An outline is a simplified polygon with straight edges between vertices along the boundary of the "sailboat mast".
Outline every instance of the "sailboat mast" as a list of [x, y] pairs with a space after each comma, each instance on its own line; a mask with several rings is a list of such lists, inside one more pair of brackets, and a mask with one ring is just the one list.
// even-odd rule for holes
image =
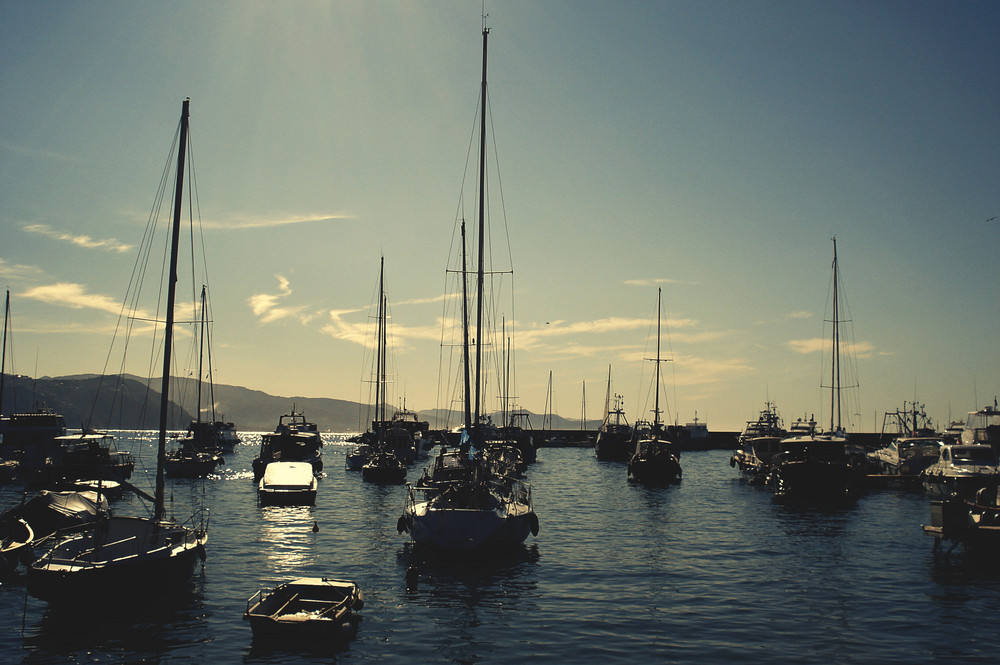
[[164, 470], [166, 443], [167, 418], [169, 403], [169, 383], [172, 346], [172, 328], [174, 321], [174, 308], [176, 292], [179, 236], [183, 198], [183, 186], [190, 99], [186, 99], [183, 103], [180, 125], [175, 197], [173, 212], [170, 265], [169, 272], [164, 345], [164, 357], [162, 377], [158, 443], [154, 522], [158, 523], [164, 518], [164, 495], [165, 491]]
[[841, 425], [840, 380], [840, 350], [839, 327], [838, 268], [836, 237], [832, 238], [834, 250], [833, 265], [833, 303], [832, 307], [833, 359], [831, 370], [831, 431], [839, 430]]
[[376, 383], [375, 406], [375, 416], [377, 431], [377, 437], [380, 449], [384, 443], [384, 409], [380, 404], [380, 399], [383, 403], [386, 396], [382, 393], [384, 384], [384, 303], [384, 257], [382, 257], [380, 263], [378, 314], [376, 352]]
[[471, 386], [469, 350], [469, 326], [467, 272], [467, 257], [466, 226], [463, 218], [461, 227], [462, 245], [462, 315], [463, 347], [464, 409], [464, 423], [467, 431], [471, 431], [473, 424], [471, 413], [471, 401], [472, 397]]
[[480, 439], [478, 435], [479, 429], [481, 398], [481, 386], [483, 307], [485, 237], [485, 180], [486, 158], [486, 136], [487, 58], [487, 48], [489, 29], [483, 25], [483, 52], [482, 67], [480, 135], [479, 192], [478, 262], [477, 277], [477, 305], [475, 413], [474, 429], [477, 444]]
[[657, 312], [657, 336], [655, 382], [654, 423], [654, 430], [657, 430], [660, 423], [660, 410], [659, 406], [660, 386], [660, 339], [661, 311], [661, 295], [662, 289], [658, 287]]
[[203, 285], [201, 296], [201, 316], [199, 336], [200, 335], [198, 369], [197, 396], [197, 408], [196, 421], [200, 426], [201, 420], [201, 408], [203, 360], [205, 337], [205, 311], [206, 289], [205, 285]]
[[9, 288], [6, 292], [2, 347], [2, 352], [0, 352], [0, 415], [2, 415], [3, 408], [4, 378], [7, 341], [7, 334], [9, 322], [10, 300]]

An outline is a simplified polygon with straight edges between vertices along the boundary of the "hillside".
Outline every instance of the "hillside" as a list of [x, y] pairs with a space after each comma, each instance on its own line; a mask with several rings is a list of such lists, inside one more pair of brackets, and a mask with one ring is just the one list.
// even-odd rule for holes
[[[95, 375], [32, 378], [21, 375], [16, 378], [6, 374], [2, 410], [4, 414], [40, 406], [46, 406], [63, 414], [69, 427], [78, 428], [85, 424], [95, 428], [152, 429], [156, 427], [159, 410], [159, 381], [155, 379], [149, 387], [145, 379], [128, 374], [117, 391], [124, 399], [113, 402], [115, 377], [101, 378]], [[311, 398], [299, 396], [277, 396], [239, 386], [215, 385], [214, 390], [217, 417], [235, 423], [239, 431], [272, 431], [281, 415], [295, 408], [325, 431], [344, 432], [357, 431], [366, 425], [368, 407], [356, 402], [330, 398]], [[182, 430], [192, 418], [197, 400], [197, 383], [195, 379], [181, 378], [172, 381], [171, 401], [174, 405], [168, 427]], [[459, 422], [456, 415], [434, 409], [419, 412], [420, 419], [429, 421], [432, 429]], [[553, 416], [553, 429], [579, 429], [579, 421]], [[541, 415], [529, 414], [534, 428], [541, 428]], [[202, 404], [208, 403], [208, 387], [203, 385]], [[589, 421], [589, 429], [596, 429], [599, 421]], [[178, 403], [186, 405], [186, 409], [177, 408]], [[94, 395], [100, 394], [95, 406]]]

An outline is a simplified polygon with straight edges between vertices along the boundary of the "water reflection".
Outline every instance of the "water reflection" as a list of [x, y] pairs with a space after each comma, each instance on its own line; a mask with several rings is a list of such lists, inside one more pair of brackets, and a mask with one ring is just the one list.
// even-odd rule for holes
[[316, 558], [313, 548], [316, 537], [315, 506], [269, 506], [258, 508], [261, 520], [258, 524], [257, 546], [262, 549], [271, 571], [278, 576], [301, 576], [302, 572]]
[[114, 661], [156, 663], [178, 651], [212, 641], [213, 637], [204, 602], [204, 575], [200, 572], [190, 588], [165, 598], [147, 599], [137, 598], [137, 602], [104, 602], [100, 598], [88, 599], [88, 603], [62, 607], [57, 605], [38, 606], [43, 614], [33, 624], [31, 616], [27, 616], [23, 645], [26, 663], [45, 663], [90, 660], [90, 653], [101, 652], [111, 655]]
[[535, 610], [538, 596], [539, 551], [535, 544], [524, 545], [489, 556], [470, 556], [466, 553], [444, 553], [407, 542], [396, 554], [400, 569], [406, 571], [405, 601], [434, 623], [435, 630], [424, 631], [425, 646], [452, 662], [473, 663], [482, 661], [501, 645], [496, 637], [505, 633], [514, 617], [529, 614]]

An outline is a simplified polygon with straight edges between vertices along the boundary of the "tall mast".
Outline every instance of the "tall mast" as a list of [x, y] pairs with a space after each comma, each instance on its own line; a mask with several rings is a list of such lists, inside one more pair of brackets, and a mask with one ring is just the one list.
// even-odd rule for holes
[[840, 350], [839, 327], [838, 278], [838, 267], [836, 237], [833, 237], [834, 256], [833, 261], [833, 303], [832, 307], [833, 359], [831, 370], [831, 431], [839, 430], [841, 425], [840, 382]]
[[202, 364], [204, 351], [205, 337], [205, 313], [206, 287], [203, 285], [201, 296], [201, 304], [200, 339], [198, 367], [197, 398], [197, 408], [196, 421], [200, 426], [201, 420], [201, 406], [203, 366]]
[[466, 227], [464, 218], [461, 225], [462, 247], [462, 314], [463, 348], [464, 402], [464, 422], [466, 430], [471, 432], [473, 424], [471, 413], [471, 398], [472, 400], [469, 354], [469, 319], [468, 306], [467, 263]]
[[658, 430], [660, 423], [659, 392], [660, 394], [660, 326], [661, 322], [660, 318], [661, 304], [661, 295], [662, 289], [658, 287], [657, 312], [657, 341], [655, 379], [656, 385], [655, 389], [654, 422], [654, 432]]
[[487, 74], [487, 46], [489, 30], [484, 24], [483, 31], [483, 49], [481, 95], [479, 189], [478, 265], [477, 276], [477, 314], [476, 337], [476, 375], [475, 398], [475, 418], [473, 429], [476, 435], [475, 442], [480, 442], [479, 429], [481, 398], [481, 384], [483, 307], [485, 231], [485, 180], [486, 158], [486, 120]]
[[384, 388], [384, 269], [384, 255], [380, 261], [379, 292], [376, 355], [376, 381], [375, 416], [377, 431], [377, 438], [380, 450], [384, 443], [384, 407], [380, 406], [380, 398], [383, 403], [386, 397], [382, 392]]
[[3, 407], [4, 379], [6, 350], [7, 344], [7, 334], [9, 322], [10, 300], [9, 288], [6, 293], [2, 347], [2, 352], [0, 352], [0, 415], [2, 415]]
[[169, 404], [169, 384], [172, 343], [172, 328], [174, 321], [174, 310], [177, 276], [179, 236], [183, 198], [183, 186], [190, 99], [186, 99], [183, 103], [180, 124], [180, 131], [178, 149], [178, 159], [172, 230], [164, 345], [164, 357], [161, 388], [161, 394], [155, 499], [154, 523], [159, 523], [164, 517], [164, 468], [166, 445], [167, 416]]

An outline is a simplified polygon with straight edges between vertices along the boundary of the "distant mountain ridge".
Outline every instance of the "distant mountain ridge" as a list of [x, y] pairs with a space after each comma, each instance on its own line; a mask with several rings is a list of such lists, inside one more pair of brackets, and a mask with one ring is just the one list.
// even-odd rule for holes
[[[45, 406], [63, 415], [70, 428], [89, 426], [96, 429], [155, 429], [158, 425], [160, 392], [158, 379], [152, 381], [132, 375], [125, 375], [119, 389], [122, 400], [112, 400], [118, 376], [101, 377], [97, 374], [53, 377], [4, 376], [3, 415]], [[272, 431], [281, 415], [295, 409], [317, 424], [321, 431], [355, 432], [366, 427], [370, 407], [356, 402], [331, 398], [289, 397], [272, 395], [245, 387], [215, 384], [214, 389], [216, 418], [234, 422], [238, 431]], [[196, 407], [197, 379], [183, 377], [171, 379], [171, 408], [168, 429], [185, 429], [192, 418]], [[420, 419], [428, 421], [433, 430], [460, 422], [459, 413], [452, 411], [432, 409], [418, 413]], [[553, 429], [579, 429], [580, 421], [553, 416]], [[209, 403], [208, 385], [202, 384], [203, 420], [212, 417], [204, 405]], [[531, 414], [534, 428], [540, 429], [541, 415]], [[588, 421], [588, 429], [597, 429], [600, 421]]]

